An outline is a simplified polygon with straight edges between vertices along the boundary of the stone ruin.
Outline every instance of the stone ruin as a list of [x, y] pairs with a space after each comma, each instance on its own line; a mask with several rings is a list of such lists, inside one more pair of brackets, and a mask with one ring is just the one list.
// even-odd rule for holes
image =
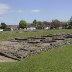
[[47, 51], [52, 48], [62, 46], [68, 44], [72, 44], [72, 34], [50, 34], [48, 35], [39, 37], [35, 37], [21, 38], [16, 38], [12, 40], [4, 41], [0, 41], [0, 55], [2, 55], [9, 58], [16, 60], [20, 60], [26, 57], [30, 56], [34, 54], [37, 54], [44, 51]]

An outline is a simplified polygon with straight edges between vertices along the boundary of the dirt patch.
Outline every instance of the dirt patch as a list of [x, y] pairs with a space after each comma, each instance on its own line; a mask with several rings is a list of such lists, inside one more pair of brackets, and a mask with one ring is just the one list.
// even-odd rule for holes
[[0, 62], [14, 62], [17, 61], [10, 58], [8, 58], [4, 56], [2, 56], [0, 54]]

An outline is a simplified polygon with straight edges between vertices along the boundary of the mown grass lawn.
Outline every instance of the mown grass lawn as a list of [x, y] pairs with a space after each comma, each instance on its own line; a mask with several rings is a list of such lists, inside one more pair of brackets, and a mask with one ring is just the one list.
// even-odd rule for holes
[[72, 29], [63, 29], [61, 30], [44, 30], [35, 32], [31, 31], [32, 32], [26, 32], [22, 31], [21, 33], [11, 32], [8, 33], [8, 32], [4, 34], [5, 33], [1, 34], [0, 35], [0, 40], [13, 39], [11, 38], [20, 37], [28, 37], [37, 36], [41, 36], [50, 34], [54, 34], [65, 33], [72, 33]]
[[7, 63], [0, 63], [0, 72], [72, 72], [72, 45], [69, 45], [61, 47], [57, 48], [54, 48], [49, 51], [36, 55], [34, 55], [23, 60], [19, 62]]

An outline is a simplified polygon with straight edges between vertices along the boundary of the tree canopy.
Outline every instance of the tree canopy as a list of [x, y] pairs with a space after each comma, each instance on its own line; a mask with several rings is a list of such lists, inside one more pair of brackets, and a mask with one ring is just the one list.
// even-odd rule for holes
[[43, 22], [39, 21], [38, 21], [36, 25], [36, 28], [39, 29], [43, 29], [44, 25], [43, 27]]
[[28, 25], [26, 21], [25, 20], [21, 20], [19, 23], [19, 28], [22, 28], [23, 29], [28, 27]]
[[56, 19], [54, 20], [52, 20], [51, 24], [53, 28], [58, 28], [60, 25], [60, 21]]
[[1, 23], [1, 29], [6, 29], [7, 27], [8, 26], [4, 23]]
[[72, 26], [72, 15], [69, 22], [69, 25]]
[[33, 24], [36, 28], [37, 20], [34, 20], [33, 23]]

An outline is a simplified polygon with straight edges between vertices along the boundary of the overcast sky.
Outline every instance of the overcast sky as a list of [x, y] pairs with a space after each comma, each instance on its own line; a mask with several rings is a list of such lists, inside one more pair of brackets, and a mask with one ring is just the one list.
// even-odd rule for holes
[[0, 0], [0, 22], [4, 22], [8, 24], [18, 24], [18, 22], [22, 19], [27, 20], [25, 21], [31, 22], [35, 19], [43, 21], [51, 21], [53, 19], [58, 19], [63, 21], [64, 20], [65, 21], [69, 19], [72, 15], [72, 0]]

